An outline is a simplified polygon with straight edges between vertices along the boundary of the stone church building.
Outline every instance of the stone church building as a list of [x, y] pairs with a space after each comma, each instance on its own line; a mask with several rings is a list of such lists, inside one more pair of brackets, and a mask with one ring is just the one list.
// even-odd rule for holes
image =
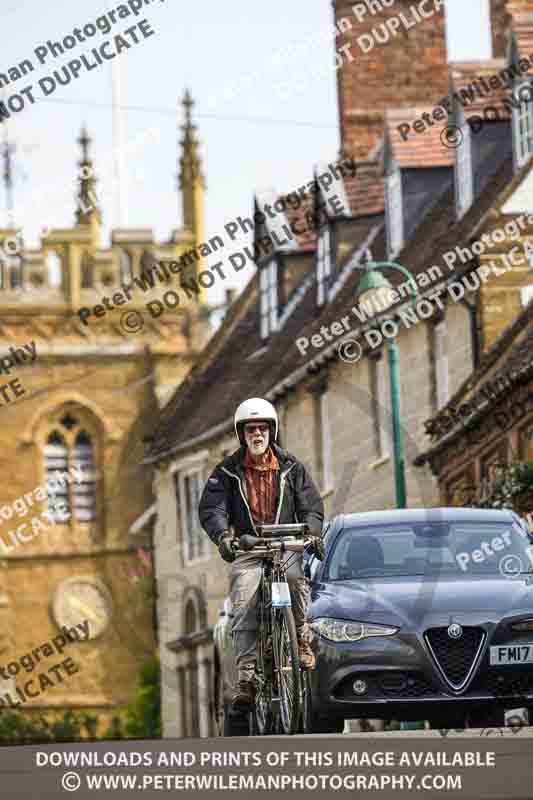
[[[193, 103], [187, 92], [183, 104], [185, 117], [178, 168], [184, 223], [158, 242], [150, 228], [113, 229], [109, 247], [101, 242], [102, 218], [88, 134], [82, 130], [75, 225], [47, 230], [37, 250], [24, 247], [14, 255], [8, 245], [0, 263], [0, 347], [2, 394], [0, 437], [0, 664], [2, 704], [25, 710], [49, 713], [71, 709], [98, 715], [102, 725], [121, 713], [133, 695], [141, 663], [155, 653], [153, 614], [146, 596], [130, 577], [138, 564], [137, 547], [149, 544], [153, 513], [150, 477], [141, 466], [145, 437], [149, 437], [160, 406], [189, 370], [209, 334], [207, 309], [203, 289], [191, 300], [182, 293], [158, 317], [148, 313], [146, 304], [176, 289], [182, 277], [166, 267], [203, 242], [204, 182], [195, 127], [190, 116]], [[16, 667], [21, 658], [86, 619], [89, 625], [89, 640], [68, 645], [66, 651], [79, 669], [35, 695], [36, 676], [62, 659], [42, 656], [32, 671]], [[146, 291], [134, 284], [127, 299], [123, 290], [158, 264], [154, 288]], [[0, 228], [0, 246], [23, 235], [19, 230]], [[182, 274], [193, 280], [203, 263], [195, 259]], [[81, 468], [81, 480], [60, 477]], [[33, 678], [28, 691], [33, 699], [25, 697], [23, 686]], [[80, 309], [95, 311], [84, 320]]]

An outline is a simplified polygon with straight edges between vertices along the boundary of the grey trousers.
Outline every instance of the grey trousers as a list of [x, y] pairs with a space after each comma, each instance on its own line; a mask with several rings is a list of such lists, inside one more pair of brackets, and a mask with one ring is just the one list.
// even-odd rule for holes
[[[258, 624], [257, 609], [259, 590], [263, 561], [251, 553], [237, 556], [230, 568], [230, 594], [233, 612], [232, 633], [236, 664], [242, 678], [242, 672], [253, 673], [256, 661], [256, 649]], [[309, 582], [303, 575], [301, 554], [289, 553], [284, 554], [283, 560], [291, 562], [285, 573], [289, 585], [296, 628], [299, 641], [310, 641], [311, 633], [306, 617], [310, 594]]]

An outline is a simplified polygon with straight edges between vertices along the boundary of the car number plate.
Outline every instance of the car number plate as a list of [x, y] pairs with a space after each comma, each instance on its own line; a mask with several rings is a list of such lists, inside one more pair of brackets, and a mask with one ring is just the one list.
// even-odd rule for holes
[[523, 644], [525, 645], [507, 646], [490, 646], [490, 665], [501, 665], [527, 663], [533, 663], [533, 644]]
[[272, 606], [277, 607], [291, 607], [291, 600], [289, 587], [288, 583], [282, 582], [272, 582]]

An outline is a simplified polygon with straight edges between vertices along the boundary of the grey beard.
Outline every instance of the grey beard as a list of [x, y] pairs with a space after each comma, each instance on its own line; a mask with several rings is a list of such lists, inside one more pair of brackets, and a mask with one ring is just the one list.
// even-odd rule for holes
[[258, 448], [253, 446], [254, 445], [248, 445], [248, 447], [252, 455], [262, 455], [267, 451], [269, 444], [267, 440], [266, 444]]

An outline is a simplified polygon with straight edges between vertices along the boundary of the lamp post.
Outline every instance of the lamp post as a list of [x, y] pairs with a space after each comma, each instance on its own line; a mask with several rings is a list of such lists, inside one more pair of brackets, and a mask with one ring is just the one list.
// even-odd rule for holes
[[[393, 426], [394, 466], [395, 476], [396, 504], [398, 508], [405, 508], [407, 504], [404, 457], [401, 424], [399, 358], [398, 346], [395, 341], [387, 338], [387, 345], [390, 380], [391, 409]], [[418, 288], [412, 274], [403, 266], [394, 262], [376, 262], [368, 261], [365, 265], [357, 268], [366, 270], [359, 285], [359, 293], [360, 301], [366, 294], [367, 302], [379, 298], [382, 302], [382, 310], [391, 305], [395, 300], [394, 289], [386, 277], [382, 274], [381, 269], [395, 269], [400, 271], [408, 280], [413, 292], [413, 304], [418, 294]], [[415, 730], [424, 729], [426, 724], [422, 721], [417, 722], [401, 722], [400, 730]]]
[[[391, 409], [393, 428], [394, 467], [396, 502], [397, 508], [406, 508], [407, 500], [403, 446], [401, 423], [399, 357], [398, 347], [395, 340], [387, 338], [387, 344], [390, 384]], [[381, 270], [386, 269], [395, 269], [400, 271], [408, 280], [413, 292], [413, 302], [418, 294], [418, 289], [412, 274], [403, 266], [394, 262], [375, 262], [369, 261], [363, 266], [358, 266], [359, 269], [364, 269], [365, 273], [361, 279], [359, 286], [359, 296], [360, 302], [365, 297], [369, 301], [380, 299], [385, 309], [395, 301], [395, 293], [391, 284]]]

